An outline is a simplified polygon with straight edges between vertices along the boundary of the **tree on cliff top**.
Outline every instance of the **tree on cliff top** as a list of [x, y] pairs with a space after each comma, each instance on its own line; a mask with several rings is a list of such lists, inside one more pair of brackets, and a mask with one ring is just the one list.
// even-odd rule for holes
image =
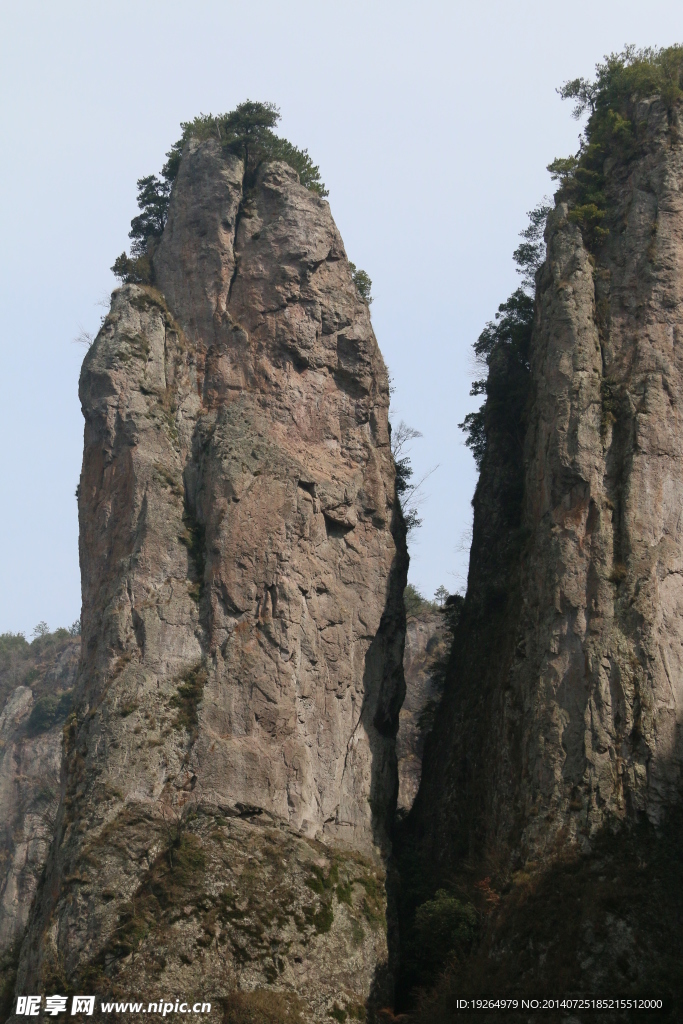
[[320, 177], [319, 167], [313, 163], [308, 153], [275, 134], [274, 129], [281, 116], [276, 104], [247, 100], [228, 113], [215, 116], [201, 114], [192, 121], [181, 123], [182, 136], [170, 149], [160, 177], [150, 175], [137, 180], [139, 213], [131, 222], [131, 255], [122, 252], [111, 268], [115, 275], [126, 283], [151, 283], [153, 271], [151, 256], [165, 226], [173, 183], [178, 173], [184, 147], [190, 138], [216, 138], [226, 151], [238, 156], [244, 161], [246, 187], [251, 183], [258, 168], [264, 162], [282, 160], [297, 171], [301, 184], [322, 197], [328, 194]]
[[594, 249], [609, 235], [609, 204], [606, 192], [605, 162], [608, 158], [625, 163], [641, 153], [646, 138], [647, 122], [637, 108], [642, 100], [657, 97], [665, 104], [671, 125], [678, 123], [677, 108], [683, 96], [683, 45], [659, 49], [628, 46], [620, 53], [607, 55], [596, 67], [595, 81], [578, 78], [567, 82], [557, 91], [562, 98], [575, 100], [573, 116], [578, 119], [588, 111], [589, 117], [580, 139], [580, 147], [575, 155], [554, 160], [548, 167], [553, 179], [560, 183], [556, 198], [570, 206], [569, 218], [581, 228], [587, 246]]
[[512, 445], [516, 458], [521, 461], [525, 425], [524, 416], [530, 378], [529, 353], [535, 300], [520, 288], [515, 291], [506, 302], [500, 305], [494, 321], [489, 322], [473, 346], [477, 358], [487, 364], [487, 377], [474, 382], [470, 394], [486, 396], [480, 410], [468, 414], [459, 426], [466, 434], [465, 444], [470, 448], [479, 470], [493, 435], [506, 439], [506, 447]]
[[[563, 99], [575, 99], [574, 117], [590, 112], [577, 155], [557, 159], [547, 168], [560, 186], [555, 199], [569, 203], [569, 219], [580, 226], [586, 245], [594, 250], [608, 234], [609, 211], [604, 167], [608, 156], [625, 162], [637, 155], [644, 143], [646, 124], [638, 120], [637, 107], [640, 100], [657, 96], [667, 105], [672, 124], [677, 118], [676, 106], [683, 98], [683, 45], [663, 49], [626, 47], [622, 53], [606, 56], [603, 63], [596, 64], [596, 81], [579, 78], [565, 83], [558, 91]], [[480, 410], [467, 415], [460, 425], [480, 469], [489, 441], [494, 434], [504, 435], [520, 453], [524, 429], [523, 416], [530, 378], [528, 357], [533, 317], [534, 274], [545, 258], [543, 230], [550, 207], [542, 203], [529, 213], [529, 226], [521, 233], [524, 239], [513, 255], [524, 284], [499, 308], [494, 322], [489, 323], [474, 345], [476, 356], [487, 364], [487, 378], [474, 382], [471, 394], [487, 396]]]
[[[628, 45], [622, 53], [606, 56], [603, 63], [597, 63], [595, 81], [578, 78], [565, 83], [558, 91], [562, 98], [576, 100], [573, 115], [578, 118], [588, 111], [589, 115], [577, 155], [556, 159], [548, 168], [554, 180], [561, 183], [555, 199], [569, 203], [569, 218], [580, 226], [588, 248], [595, 248], [607, 234], [608, 207], [604, 167], [608, 156], [627, 162], [642, 149], [646, 126], [637, 119], [638, 101], [656, 96], [667, 106], [672, 124], [677, 118], [676, 108], [683, 97], [683, 45], [661, 49], [638, 49]], [[521, 454], [526, 400], [530, 380], [529, 353], [534, 305], [535, 272], [546, 257], [543, 230], [550, 207], [542, 203], [529, 213], [529, 225], [521, 234], [524, 239], [513, 255], [524, 284], [499, 309], [494, 321], [490, 322], [473, 346], [478, 359], [487, 364], [487, 378], [475, 381], [470, 394], [486, 396], [480, 410], [467, 415], [459, 426], [466, 432], [466, 440], [480, 469], [491, 437], [504, 435], [514, 451]]]
[[192, 121], [180, 124], [184, 134], [167, 154], [168, 160], [161, 173], [172, 180], [177, 173], [183, 147], [191, 137], [202, 139], [215, 137], [226, 150], [240, 157], [245, 162], [245, 177], [251, 179], [261, 163], [278, 160], [284, 161], [296, 170], [302, 185], [321, 196], [329, 194], [320, 178], [319, 166], [313, 164], [307, 150], [302, 150], [275, 134], [274, 129], [281, 117], [278, 107], [272, 103], [263, 103], [247, 100], [229, 113], [215, 116], [201, 114]]
[[489, 322], [473, 345], [477, 361], [487, 367], [487, 377], [473, 382], [471, 396], [484, 395], [485, 399], [479, 410], [468, 414], [459, 426], [466, 434], [465, 443], [470, 449], [480, 470], [491, 437], [505, 438], [505, 447], [515, 451], [515, 458], [521, 458], [524, 429], [524, 415], [530, 380], [529, 354], [534, 310], [535, 274], [545, 259], [546, 250], [543, 233], [550, 206], [543, 202], [528, 213], [528, 227], [519, 233], [524, 240], [512, 255], [524, 283], [499, 307], [494, 320]]

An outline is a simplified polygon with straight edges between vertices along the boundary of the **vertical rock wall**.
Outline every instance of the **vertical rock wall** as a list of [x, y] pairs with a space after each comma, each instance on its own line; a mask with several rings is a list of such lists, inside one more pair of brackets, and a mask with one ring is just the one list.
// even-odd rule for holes
[[[14, 963], [14, 952], [25, 931], [31, 907], [53, 834], [60, 791], [60, 767], [63, 729], [75, 680], [81, 640], [69, 636], [64, 629], [64, 636], [41, 638], [32, 645], [24, 644], [14, 660], [9, 655], [0, 669], [0, 697], [5, 698], [0, 716], [0, 962]], [[20, 677], [24, 683], [15, 685]]]
[[444, 614], [441, 610], [426, 602], [423, 607], [407, 614], [404, 659], [404, 668], [406, 695], [400, 712], [397, 739], [398, 774], [399, 778], [398, 808], [404, 812], [410, 811], [419, 787], [425, 738], [432, 724], [432, 709], [438, 704], [440, 697], [440, 687], [434, 673], [442, 671], [442, 663], [446, 657], [449, 637]]
[[397, 790], [394, 741], [403, 691], [403, 595], [407, 558], [388, 438], [388, 380], [365, 304], [356, 294], [342, 242], [326, 203], [302, 187], [286, 164], [265, 164], [245, 192], [242, 163], [212, 142], [191, 142], [184, 153], [155, 267], [157, 288], [126, 286], [114, 293], [111, 311], [84, 362], [80, 392], [86, 424], [79, 507], [83, 603], [83, 651], [79, 680], [80, 703], [66, 740], [65, 785], [55, 844], [21, 959], [20, 987], [83, 983], [102, 993], [162, 991], [267, 1001], [273, 988], [312, 1019], [323, 1019], [334, 1005], [354, 1011], [381, 989], [387, 958], [383, 859]]
[[497, 469], [495, 451], [483, 468], [477, 500], [467, 608], [451, 666], [451, 680], [427, 763], [417, 817], [437, 859], [448, 849], [456, 858], [468, 849], [507, 849], [514, 863], [542, 859], [573, 845], [584, 849], [604, 825], [644, 813], [655, 824], [680, 795], [683, 702], [681, 544], [683, 424], [681, 409], [683, 314], [683, 148], [660, 100], [642, 103], [636, 120], [648, 123], [643, 155], [625, 166], [609, 166], [610, 236], [593, 255], [561, 203], [548, 218], [547, 259], [537, 279], [537, 308], [532, 344], [532, 398], [528, 413], [524, 469], [524, 510], [517, 557], [512, 569], [499, 557], [499, 581], [505, 609], [480, 601], [483, 582], [492, 583], [491, 555], [502, 542], [476, 546], [501, 514], [496, 505]]
[[[640, 153], [626, 162], [605, 164], [608, 233], [589, 250], [568, 206], [560, 202], [547, 220], [547, 258], [537, 277], [535, 320], [531, 340], [529, 401], [518, 432], [525, 438], [523, 463], [500, 435], [489, 436], [477, 489], [467, 598], [455, 635], [443, 700], [426, 747], [420, 791], [400, 837], [402, 951], [398, 1005], [413, 1008], [411, 989], [434, 986], [417, 1013], [418, 1022], [450, 1020], [455, 999], [467, 996], [537, 997], [541, 993], [658, 992], [672, 1021], [680, 1016], [680, 920], [683, 907], [680, 866], [683, 831], [681, 784], [683, 696], [683, 518], [683, 152], [679, 113], [656, 99], [639, 104], [632, 121], [639, 126]], [[449, 889], [483, 925], [457, 941], [449, 966], [421, 928], [418, 904], [438, 926], [439, 888]], [[628, 1013], [612, 1012], [608, 1019], [625, 1020]]]
[[540, 279], [532, 368], [536, 391], [527, 444], [526, 520], [534, 538], [524, 573], [529, 589], [520, 624], [523, 652], [510, 676], [526, 723], [522, 745], [524, 776], [521, 810], [528, 822], [524, 834], [531, 850], [542, 848], [565, 823], [571, 836], [588, 836], [612, 819], [645, 812], [653, 823], [680, 797], [683, 700], [683, 593], [681, 556], [683, 492], [683, 422], [680, 403], [683, 365], [683, 147], [670, 129], [665, 109], [658, 100], [639, 109], [637, 120], [648, 120], [647, 154], [612, 178], [615, 228], [594, 260], [561, 204], [548, 220], [548, 257]]

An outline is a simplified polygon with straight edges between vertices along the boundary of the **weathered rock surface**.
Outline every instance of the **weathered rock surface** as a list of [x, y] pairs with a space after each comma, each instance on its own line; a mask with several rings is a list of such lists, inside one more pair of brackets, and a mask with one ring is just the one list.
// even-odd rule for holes
[[19, 966], [20, 986], [87, 983], [93, 991], [186, 991], [207, 998], [274, 986], [302, 997], [306, 1019], [323, 1020], [331, 1007], [364, 1006], [387, 969], [383, 859], [397, 790], [395, 739], [403, 690], [403, 591], [407, 561], [388, 435], [388, 381], [365, 304], [356, 293], [344, 249], [326, 202], [301, 187], [293, 170], [280, 163], [264, 165], [245, 194], [242, 163], [214, 142], [192, 142], [183, 155], [163, 238], [155, 256], [157, 289], [127, 285], [114, 293], [110, 314], [84, 362], [80, 391], [86, 426], [79, 506], [83, 605], [83, 653], [79, 673], [77, 717], [67, 735], [65, 796], [60, 806], [55, 844]]
[[616, 225], [596, 258], [586, 250], [579, 228], [569, 220], [563, 203], [548, 217], [548, 256], [537, 282], [537, 317], [532, 344], [533, 401], [526, 438], [524, 524], [530, 538], [520, 567], [519, 603], [508, 611], [509, 655], [492, 668], [498, 690], [489, 704], [497, 769], [489, 777], [489, 826], [498, 839], [515, 835], [523, 856], [535, 857], [550, 848], [560, 832], [580, 844], [609, 820], [644, 813], [655, 823], [680, 794], [681, 710], [683, 706], [681, 530], [683, 432], [679, 409], [683, 367], [677, 346], [683, 333], [683, 146], [671, 140], [665, 109], [658, 101], [642, 105], [649, 132], [648, 152], [610, 182]]
[[[613, 232], [594, 266], [563, 205], [548, 220], [548, 258], [540, 280], [532, 369], [537, 392], [527, 441], [526, 520], [535, 537], [524, 575], [529, 584], [519, 629], [524, 650], [510, 676], [525, 720], [523, 793], [524, 841], [532, 851], [543, 850], [564, 825], [572, 836], [593, 833], [608, 820], [644, 811], [653, 823], [679, 798], [683, 738], [680, 731], [683, 702], [681, 532], [683, 434], [680, 405], [683, 364], [678, 346], [683, 336], [683, 146], [671, 144], [666, 111], [659, 102], [643, 105], [642, 116], [649, 119], [650, 151], [612, 185], [620, 233]], [[549, 814], [554, 818], [552, 827], [538, 825]]]
[[531, 399], [527, 410], [521, 524], [506, 530], [500, 480], [510, 471], [496, 450], [487, 451], [475, 502], [474, 535], [467, 600], [453, 650], [445, 696], [427, 752], [411, 827], [440, 875], [474, 864], [500, 887], [485, 912], [498, 905], [498, 928], [490, 927], [479, 960], [462, 968], [481, 987], [497, 977], [507, 993], [554, 977], [591, 992], [608, 983], [629, 989], [677, 984], [674, 949], [680, 939], [675, 910], [683, 899], [674, 866], [679, 860], [683, 697], [683, 582], [681, 509], [683, 505], [683, 143], [663, 104], [657, 99], [640, 104], [635, 118], [643, 133], [642, 154], [626, 163], [606, 165], [609, 235], [591, 254], [563, 202], [547, 218], [547, 260], [537, 276], [536, 315], [531, 344]]
[[399, 714], [399, 728], [396, 741], [399, 783], [398, 808], [406, 812], [411, 808], [419, 787], [426, 728], [422, 717], [432, 704], [440, 699], [441, 693], [434, 676], [434, 670], [437, 663], [446, 656], [447, 638], [443, 613], [425, 603], [425, 607], [415, 613], [407, 615], [404, 658], [405, 698]]
[[54, 635], [38, 639], [31, 646], [20, 638], [11, 637], [0, 661], [0, 691], [3, 701], [0, 717], [0, 960], [21, 940], [53, 833], [60, 788], [60, 767], [62, 748], [62, 732], [76, 675], [81, 638], [71, 637], [64, 631], [64, 637]]

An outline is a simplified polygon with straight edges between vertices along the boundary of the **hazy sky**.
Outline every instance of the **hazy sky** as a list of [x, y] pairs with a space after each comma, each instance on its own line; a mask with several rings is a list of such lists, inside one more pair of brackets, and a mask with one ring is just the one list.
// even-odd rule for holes
[[373, 279], [375, 331], [394, 380], [394, 420], [402, 418], [423, 433], [411, 452], [417, 475], [438, 464], [427, 484], [422, 527], [412, 544], [410, 578], [429, 597], [441, 582], [452, 592], [464, 585], [475, 466], [456, 424], [480, 401], [468, 397], [473, 372], [471, 343], [518, 282], [511, 256], [530, 209], [553, 189], [545, 167], [554, 157], [576, 151], [578, 127], [554, 91], [566, 78], [591, 75], [596, 61], [625, 44], [664, 45], [683, 41], [683, 6], [679, 0], [577, 0], [567, 2], [400, 2], [248, 1], [29, 2], [0, 2], [0, 127], [4, 153], [0, 166], [0, 309], [2, 313], [0, 384], [0, 631], [30, 631], [43, 618], [52, 628], [73, 622], [81, 610], [75, 491], [81, 464], [82, 424], [76, 384], [84, 350], [73, 342], [81, 327], [94, 333], [115, 280], [108, 267], [127, 244], [139, 176], [158, 171], [183, 122], [200, 112], [222, 113], [246, 98], [275, 101], [282, 109], [281, 133], [311, 153], [330, 192], [329, 201], [350, 258]]

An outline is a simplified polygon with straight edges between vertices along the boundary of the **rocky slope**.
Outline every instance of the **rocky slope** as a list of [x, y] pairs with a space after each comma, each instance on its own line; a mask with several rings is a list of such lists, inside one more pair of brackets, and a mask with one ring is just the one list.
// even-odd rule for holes
[[[669, 991], [676, 988], [677, 917], [682, 905], [678, 874], [683, 708], [681, 530], [683, 428], [681, 419], [683, 312], [683, 149], [677, 126], [681, 114], [654, 97], [632, 112], [643, 138], [636, 156], [604, 164], [609, 211], [605, 237], [589, 248], [568, 205], [561, 201], [547, 219], [547, 259], [538, 275], [530, 360], [531, 383], [525, 419], [524, 456], [517, 471], [509, 452], [492, 442], [487, 450], [475, 499], [474, 534], [467, 601], [452, 653], [446, 693], [426, 755], [423, 780], [404, 845], [418, 844], [424, 862], [436, 866], [432, 890], [447, 880], [469, 898], [487, 925], [483, 945], [452, 982], [504, 992], [546, 991], [549, 981], [574, 990]], [[523, 494], [518, 520], [509, 512], [516, 471]], [[424, 1019], [446, 1019], [447, 996]], [[406, 906], [406, 928], [423, 893]]]
[[[0, 640], [0, 986], [12, 985], [18, 943], [22, 938], [53, 833], [60, 788], [60, 768], [63, 726], [68, 712], [78, 664], [81, 637], [73, 637], [63, 630], [39, 638], [29, 645], [21, 636], [4, 635]], [[11, 997], [11, 989], [4, 994]]]
[[19, 991], [86, 987], [89, 991], [128, 994], [166, 990], [207, 999], [300, 1007], [306, 1020], [325, 1020], [332, 1009], [360, 1017], [387, 993], [384, 863], [397, 789], [395, 739], [403, 690], [405, 532], [396, 500], [387, 421], [389, 395], [386, 371], [327, 203], [301, 186], [286, 163], [262, 164], [251, 188], [243, 190], [243, 164], [214, 141], [190, 141], [183, 156], [163, 237], [155, 255], [156, 288], [126, 285], [113, 294], [111, 310], [82, 367], [80, 394], [86, 424], [79, 503], [84, 635], [75, 715], [66, 734], [65, 787], [55, 840], [19, 966]]

